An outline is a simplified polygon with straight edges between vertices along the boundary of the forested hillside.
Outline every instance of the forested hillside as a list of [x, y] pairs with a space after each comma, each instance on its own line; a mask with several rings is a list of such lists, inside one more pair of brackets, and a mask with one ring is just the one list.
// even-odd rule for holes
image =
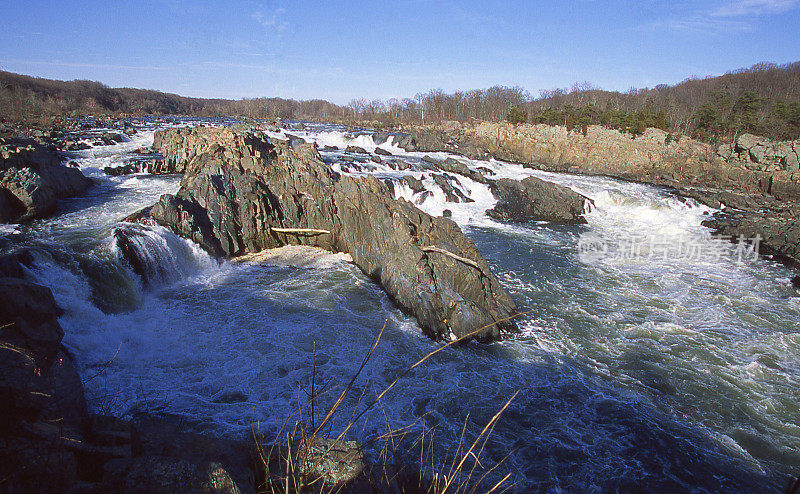
[[[800, 137], [800, 61], [782, 66], [763, 63], [750, 68], [733, 71], [722, 76], [702, 79], [691, 78], [673, 86], [659, 85], [654, 88], [631, 89], [623, 93], [595, 88], [589, 83], [574, 84], [571, 88], [540, 91], [535, 99], [521, 88], [494, 87], [490, 89], [447, 94], [437, 90], [418, 96], [416, 105], [405, 105], [424, 109], [425, 121], [450, 120], [466, 120], [473, 117], [485, 120], [557, 124], [586, 129], [587, 125], [596, 124], [640, 134], [647, 126], [708, 140], [749, 132], [777, 139], [795, 139]], [[408, 111], [394, 109], [401, 118], [407, 118]], [[415, 117], [421, 120], [423, 112], [417, 109]]]
[[190, 98], [157, 91], [125, 88], [113, 89], [98, 82], [86, 81], [59, 81], [37, 78], [0, 71], [0, 120], [29, 122], [44, 121], [54, 116], [93, 114], [179, 114], [201, 116], [237, 116], [343, 122], [371, 121], [385, 125], [432, 123], [448, 120], [467, 121], [471, 119], [556, 124], [583, 130], [589, 125], [598, 124], [636, 134], [650, 126], [707, 140], [713, 140], [749, 132], [777, 139], [795, 139], [800, 137], [800, 61], [780, 66], [764, 63], [716, 77], [688, 79], [676, 85], [665, 85], [622, 92], [601, 90], [588, 83], [577, 83], [570, 88], [542, 90], [535, 97], [521, 87], [494, 86], [490, 88], [450, 93], [434, 90], [404, 99], [377, 100], [355, 99], [343, 106], [320, 100], [297, 101], [279, 98], [262, 98], [235, 100]]

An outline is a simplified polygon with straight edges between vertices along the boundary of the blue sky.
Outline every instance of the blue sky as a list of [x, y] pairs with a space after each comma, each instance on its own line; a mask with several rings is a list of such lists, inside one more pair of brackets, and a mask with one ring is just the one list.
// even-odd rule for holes
[[586, 81], [603, 88], [620, 90], [678, 82], [690, 76], [716, 75], [761, 61], [781, 63], [800, 60], [800, 0], [637, 0], [515, 1], [439, 1], [427, 0], [367, 1], [218, 1], [160, 0], [135, 2], [3, 0], [0, 4], [0, 69], [49, 78], [99, 80], [109, 85], [156, 89], [190, 96], [231, 98], [273, 96], [301, 99], [321, 98], [344, 104], [354, 97], [379, 98], [406, 97], [435, 88], [451, 91], [500, 85], [520, 85], [536, 95], [539, 91]]

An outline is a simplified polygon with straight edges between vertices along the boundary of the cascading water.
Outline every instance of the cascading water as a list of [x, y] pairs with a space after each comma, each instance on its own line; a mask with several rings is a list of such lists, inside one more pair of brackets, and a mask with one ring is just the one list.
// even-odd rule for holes
[[[466, 419], [468, 435], [476, 434], [510, 395], [520, 392], [495, 429], [487, 453], [496, 462], [512, 451], [506, 465], [520, 490], [596, 491], [641, 488], [672, 490], [765, 490], [782, 484], [800, 462], [800, 331], [800, 300], [788, 284], [789, 270], [714, 239], [699, 223], [711, 210], [656, 188], [608, 179], [538, 172], [508, 163], [457, 158], [473, 169], [484, 167], [501, 179], [535, 175], [570, 187], [595, 200], [587, 225], [501, 224], [484, 215], [496, 202], [487, 186], [453, 173], [446, 177], [421, 160], [425, 153], [405, 153], [390, 142], [379, 145], [393, 154], [378, 163], [366, 160], [343, 163], [341, 150], [322, 153], [334, 169], [343, 173], [375, 175], [391, 183], [395, 194], [438, 216], [448, 211], [477, 245], [526, 315], [519, 320], [522, 333], [499, 343], [446, 349], [406, 376], [360, 424], [354, 438], [364, 441], [391, 427], [411, 426], [416, 431], [434, 427], [439, 452], [453, 451]], [[62, 309], [66, 343], [87, 380], [86, 393], [96, 411], [124, 416], [146, 411], [181, 415], [197, 430], [243, 436], [257, 423], [263, 429], [278, 428], [311, 381], [342, 384], [352, 376], [387, 319], [384, 337], [344, 406], [349, 417], [362, 391], [372, 397], [418, 359], [438, 347], [354, 266], [331, 254], [320, 269], [214, 261], [195, 245], [160, 227], [118, 223], [121, 219], [178, 188], [178, 177], [106, 177], [98, 169], [124, 159], [124, 154], [152, 141], [152, 130], [132, 142], [85, 152], [78, 165], [99, 183], [88, 196], [63, 202], [60, 216], [1, 234], [5, 245], [32, 248], [38, 261], [30, 276], [51, 288]], [[350, 137], [336, 126], [315, 126], [287, 133], [330, 146], [356, 145], [372, 152], [377, 148], [368, 132]], [[458, 190], [459, 202], [450, 202], [441, 180]], [[406, 176], [422, 181], [425, 190], [412, 187]], [[124, 246], [114, 229], [126, 230]]]

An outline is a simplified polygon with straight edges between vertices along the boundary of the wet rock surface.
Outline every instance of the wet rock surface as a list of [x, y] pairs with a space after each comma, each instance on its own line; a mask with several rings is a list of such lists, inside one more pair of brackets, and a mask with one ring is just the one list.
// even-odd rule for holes
[[14, 139], [0, 139], [0, 222], [18, 222], [47, 216], [55, 211], [59, 199], [74, 196], [82, 193], [92, 184], [91, 180], [85, 177], [79, 170], [63, 165], [61, 154], [57, 151], [39, 144], [32, 140]]
[[24, 252], [0, 256], [0, 364], [0, 491], [40, 493], [65, 492], [226, 492], [246, 493], [255, 492], [254, 469], [250, 444], [181, 432], [173, 423], [158, 417], [142, 417], [132, 423], [117, 418], [89, 413], [83, 391], [83, 383], [61, 341], [64, 333], [56, 318], [62, 314], [49, 288], [26, 281], [24, 267], [34, 266], [32, 257]]
[[498, 202], [496, 206], [487, 212], [489, 216], [500, 221], [509, 222], [517, 222], [543, 220], [556, 223], [571, 224], [584, 224], [587, 220], [582, 216], [588, 209], [591, 202], [588, 198], [577, 193], [568, 188], [533, 177], [529, 177], [521, 181], [505, 179], [490, 182], [490, 187]]
[[[175, 195], [164, 195], [148, 212], [156, 221], [193, 240], [216, 256], [236, 256], [288, 244], [314, 245], [331, 251], [349, 253], [361, 270], [381, 285], [400, 307], [414, 315], [426, 333], [435, 338], [463, 337], [472, 334], [483, 342], [499, 338], [501, 331], [515, 331], [515, 324], [507, 319], [515, 313], [515, 304], [496, 279], [474, 245], [450, 219], [432, 217], [405, 201], [393, 199], [384, 183], [372, 176], [360, 177], [338, 176], [322, 161], [315, 147], [310, 145], [293, 148], [251, 133], [228, 129], [174, 129], [160, 142], [180, 142], [178, 149], [193, 150], [183, 154], [187, 159], [180, 191]], [[169, 151], [159, 149], [166, 158]]]
[[716, 235], [721, 235], [736, 243], [744, 242], [751, 246], [756, 243], [758, 254], [773, 256], [776, 260], [800, 269], [800, 207], [793, 205], [789, 207], [779, 207], [756, 210], [745, 210], [727, 209], [717, 213], [711, 218], [704, 221], [703, 225], [711, 228]]

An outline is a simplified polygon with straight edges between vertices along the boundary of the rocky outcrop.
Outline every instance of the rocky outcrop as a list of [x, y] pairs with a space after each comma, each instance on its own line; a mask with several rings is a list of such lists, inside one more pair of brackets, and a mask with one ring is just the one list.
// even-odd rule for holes
[[425, 155], [422, 160], [433, 165], [440, 170], [452, 173], [456, 173], [462, 175], [480, 183], [486, 184], [488, 182], [482, 173], [471, 169], [463, 162], [451, 157], [444, 160], [438, 160], [432, 157]]
[[[15, 276], [0, 277], [0, 476], [4, 481], [3, 489], [12, 491], [46, 492], [61, 491], [75, 481], [77, 474], [77, 459], [75, 453], [63, 444], [64, 437], [71, 437], [73, 431], [81, 426], [87, 416], [81, 382], [68, 356], [61, 345], [63, 332], [57, 321], [61, 311], [56, 305], [50, 290]], [[22, 274], [22, 267], [18, 263], [25, 256], [3, 256], [4, 274]]]
[[539, 220], [567, 224], [584, 224], [586, 220], [583, 215], [588, 209], [591, 200], [566, 187], [539, 179], [535, 177], [529, 177], [520, 181], [505, 179], [490, 182], [490, 187], [498, 202], [495, 207], [487, 211], [487, 215], [500, 221], [509, 222], [518, 222]]
[[716, 235], [720, 235], [734, 242], [745, 241], [751, 248], [754, 244], [758, 254], [774, 256], [778, 260], [788, 265], [800, 268], [800, 221], [798, 217], [800, 213], [800, 207], [796, 205], [786, 208], [771, 208], [739, 210], [726, 210], [717, 213], [702, 224], [712, 229]]
[[55, 210], [59, 199], [78, 195], [84, 191], [93, 183], [78, 170], [61, 164], [61, 157], [57, 152], [31, 141], [15, 139], [0, 141], [0, 205], [0, 222], [24, 221], [49, 215]]
[[235, 256], [289, 244], [313, 245], [331, 251], [349, 253], [361, 270], [381, 285], [400, 307], [414, 315], [425, 332], [435, 338], [463, 337], [472, 334], [484, 341], [499, 338], [501, 330], [512, 331], [516, 325], [508, 319], [516, 312], [515, 304], [499, 283], [474, 245], [450, 219], [429, 216], [404, 200], [394, 200], [383, 182], [371, 176], [361, 177], [338, 176], [322, 161], [316, 148], [310, 144], [292, 148], [280, 142], [272, 143], [256, 134], [228, 129], [184, 129], [168, 131], [161, 139], [178, 143], [177, 148], [204, 151], [184, 154], [188, 158], [179, 194], [162, 196], [149, 213], [156, 221], [193, 240], [216, 256]]
[[[761, 233], [763, 253], [772, 253], [792, 263], [798, 243], [793, 243], [790, 211], [800, 200], [800, 172], [798, 168], [798, 141], [777, 142], [747, 134], [739, 136], [735, 143], [713, 148], [708, 144], [650, 128], [639, 137], [598, 126], [589, 126], [585, 132], [569, 131], [564, 126], [558, 126], [481, 122], [475, 125], [447, 122], [436, 126], [426, 126], [414, 129], [400, 141], [409, 144], [422, 144], [426, 151], [444, 151], [459, 153], [462, 148], [470, 151], [465, 156], [476, 157], [485, 152], [498, 159], [520, 163], [531, 168], [553, 171], [606, 176], [671, 187], [681, 194], [696, 198], [714, 207], [728, 205], [742, 210], [714, 214], [715, 228], [719, 233], [737, 238], [741, 234], [747, 237], [756, 232]], [[754, 204], [768, 203], [766, 209]]]
[[723, 145], [719, 147], [718, 154], [725, 159], [731, 161], [739, 161], [747, 168], [756, 170], [767, 171], [785, 170], [789, 172], [795, 172], [800, 171], [800, 140], [790, 141], [775, 141], [765, 138], [749, 134], [741, 134], [733, 145]]
[[159, 420], [142, 418], [132, 423], [111, 417], [89, 414], [83, 391], [83, 383], [62, 343], [63, 331], [57, 320], [61, 313], [50, 290], [25, 279], [23, 266], [33, 263], [33, 257], [23, 252], [0, 256], [0, 408], [0, 490], [4, 492], [50, 493], [55, 492], [172, 492], [195, 488], [198, 492], [208, 487], [208, 492], [247, 493], [256, 491], [250, 444], [184, 433]]
[[[477, 159], [490, 155], [498, 159], [519, 163], [541, 170], [600, 175], [674, 187], [705, 187], [759, 194], [771, 194], [783, 200], [800, 200], [800, 173], [794, 170], [794, 155], [798, 149], [797, 143], [777, 143], [747, 135], [741, 136], [736, 145], [714, 149], [708, 144], [652, 128], [647, 129], [642, 136], [634, 136], [600, 126], [589, 126], [585, 134], [559, 126], [481, 122], [475, 125], [446, 122], [440, 125], [417, 127], [399, 140], [408, 150], [446, 151]], [[752, 162], [753, 157], [766, 163]]]
[[204, 151], [210, 143], [199, 139], [193, 140], [185, 139], [183, 134], [191, 129], [174, 129], [157, 131], [154, 135], [153, 149], [160, 153], [163, 158], [160, 163], [153, 166], [153, 169], [162, 174], [172, 173], [176, 174], [183, 173], [185, 165], [193, 158]]
[[457, 153], [472, 159], [486, 159], [491, 156], [488, 151], [475, 141], [473, 133], [466, 131], [468, 128], [457, 122], [445, 122], [438, 126], [431, 126], [416, 128], [407, 134], [393, 137], [394, 143], [399, 147], [409, 152], [439, 152], [443, 151]]
[[176, 162], [172, 160], [167, 160], [159, 158], [134, 158], [121, 165], [110, 167], [104, 167], [103, 172], [110, 176], [120, 176], [138, 173], [147, 173], [153, 175], [166, 175], [179, 174], [183, 173], [182, 167], [176, 167]]

